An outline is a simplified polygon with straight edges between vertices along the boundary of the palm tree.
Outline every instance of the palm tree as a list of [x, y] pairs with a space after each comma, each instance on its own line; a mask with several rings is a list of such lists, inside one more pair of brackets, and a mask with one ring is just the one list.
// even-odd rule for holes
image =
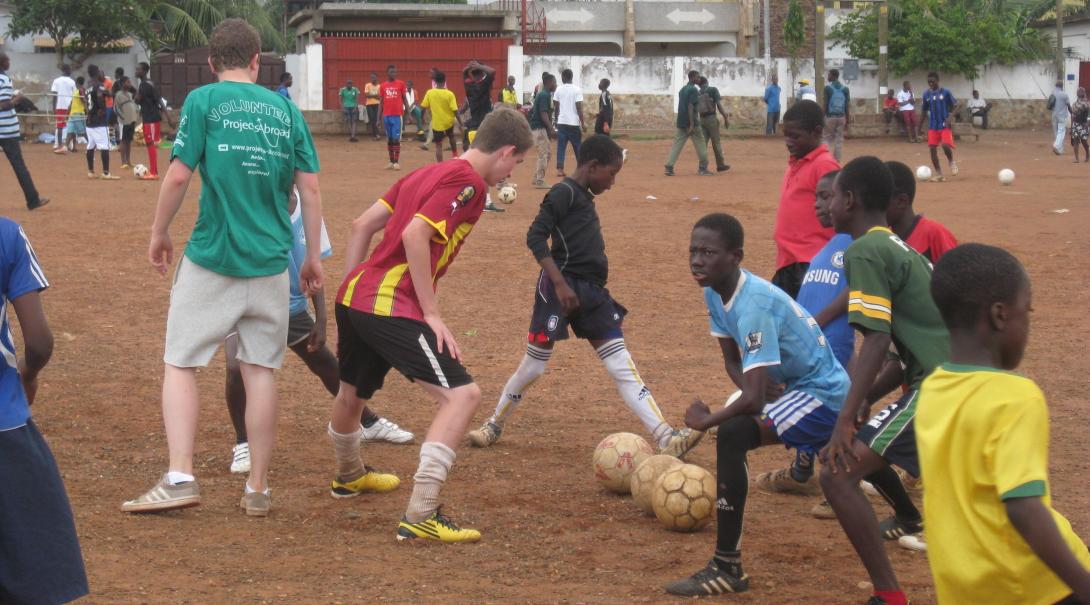
[[277, 0], [147, 0], [141, 6], [143, 22], [147, 25], [141, 37], [150, 54], [166, 49], [181, 50], [203, 46], [208, 43], [208, 36], [216, 25], [224, 19], [235, 17], [244, 19], [257, 29], [265, 49], [280, 51], [286, 50], [287, 42], [278, 22], [272, 16], [268, 4]]

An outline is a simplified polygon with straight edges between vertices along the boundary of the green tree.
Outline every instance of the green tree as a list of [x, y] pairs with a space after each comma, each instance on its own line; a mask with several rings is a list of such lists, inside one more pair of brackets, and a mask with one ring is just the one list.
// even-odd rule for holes
[[206, 45], [213, 28], [224, 19], [236, 17], [244, 19], [257, 29], [262, 39], [263, 50], [285, 52], [289, 43], [281, 30], [282, 6], [277, 8], [278, 0], [140, 0], [140, 15], [147, 26], [139, 33], [150, 54], [166, 49], [183, 50]]
[[8, 32], [12, 37], [44, 33], [54, 40], [58, 68], [68, 58], [77, 68], [91, 55], [110, 48], [120, 39], [139, 28], [140, 13], [138, 0], [13, 0], [14, 9]]
[[798, 54], [805, 42], [805, 22], [802, 10], [797, 0], [790, 0], [783, 26], [783, 37], [790, 59], [790, 69], [792, 82], [797, 81], [798, 68], [797, 63]]
[[[1044, 4], [1055, 5], [1053, 0], [1035, 0], [1028, 3], [1003, 0], [899, 0], [890, 3], [889, 32], [889, 59], [891, 72], [902, 74], [919, 69], [961, 74], [971, 78], [977, 75], [979, 66], [992, 62], [1008, 64], [1020, 61], [1046, 59], [1052, 56], [1052, 39], [1048, 34], [1030, 26], [1042, 13]], [[853, 57], [878, 60], [877, 5], [867, 5], [850, 13], [831, 29], [829, 39], [839, 46], [844, 46]]]

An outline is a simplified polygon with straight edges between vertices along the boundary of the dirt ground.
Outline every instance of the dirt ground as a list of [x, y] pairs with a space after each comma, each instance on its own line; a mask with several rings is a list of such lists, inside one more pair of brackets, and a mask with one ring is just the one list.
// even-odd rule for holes
[[[27, 161], [40, 189], [54, 201], [47, 209], [28, 214], [9, 168], [0, 168], [6, 214], [24, 224], [52, 284], [44, 300], [57, 343], [33, 412], [59, 460], [74, 509], [92, 590], [88, 603], [338, 603], [363, 602], [572, 603], [671, 602], [662, 585], [703, 567], [714, 547], [714, 525], [694, 534], [673, 534], [640, 513], [628, 498], [609, 494], [593, 479], [589, 457], [606, 433], [641, 430], [589, 348], [573, 341], [558, 347], [545, 377], [535, 385], [495, 448], [462, 450], [443, 497], [458, 523], [483, 530], [479, 545], [408, 547], [396, 545], [393, 534], [411, 489], [419, 446], [371, 445], [364, 447], [365, 462], [397, 473], [405, 482], [397, 492], [342, 501], [327, 496], [334, 463], [325, 431], [331, 401], [317, 380], [291, 355], [278, 376], [281, 398], [279, 441], [271, 476], [274, 510], [268, 519], [248, 519], [237, 507], [244, 479], [229, 473], [233, 435], [223, 403], [223, 355], [199, 375], [203, 411], [195, 461], [205, 500], [199, 508], [153, 516], [123, 516], [117, 506], [151, 486], [165, 469], [166, 455], [160, 408], [163, 340], [170, 279], [157, 276], [145, 256], [158, 186], [127, 177], [120, 182], [86, 181], [82, 154], [56, 158], [45, 145], [26, 145]], [[678, 423], [694, 395], [716, 403], [733, 391], [708, 328], [702, 297], [687, 271], [687, 250], [690, 227], [702, 214], [719, 211], [738, 215], [747, 230], [746, 267], [770, 277], [774, 262], [773, 219], [787, 154], [780, 138], [727, 141], [729, 173], [697, 178], [695, 155], [687, 148], [672, 179], [661, 175], [669, 140], [625, 140], [631, 156], [615, 187], [597, 201], [611, 260], [610, 291], [630, 309], [626, 339], [641, 372], [671, 422]], [[1039, 382], [1052, 405], [1053, 502], [1090, 538], [1090, 486], [1079, 479], [1089, 468], [1081, 441], [1087, 370], [1083, 308], [1090, 288], [1083, 253], [1090, 224], [1086, 195], [1090, 166], [1051, 155], [1046, 133], [993, 131], [958, 149], [962, 175], [944, 184], [921, 184], [916, 207], [949, 226], [961, 241], [981, 241], [1008, 247], [1028, 266], [1035, 292], [1032, 338], [1022, 371]], [[521, 359], [537, 269], [523, 239], [542, 192], [530, 189], [533, 151], [513, 179], [523, 185], [521, 197], [505, 214], [483, 216], [440, 288], [441, 309], [486, 397], [473, 425], [489, 417], [503, 383]], [[754, 492], [749, 499], [743, 549], [751, 590], [720, 600], [741, 603], [863, 603], [869, 595], [865, 573], [835, 521], [818, 521], [806, 515], [816, 500]], [[400, 175], [383, 171], [385, 147], [381, 142], [319, 138], [325, 216], [336, 252], [326, 264], [328, 291], [338, 287], [349, 223]], [[422, 437], [434, 408], [419, 388], [394, 376], [373, 402], [376, 410]], [[924, 555], [888, 547], [895, 567], [914, 603], [933, 603], [933, 588]], [[845, 155], [874, 154], [916, 166], [926, 162], [927, 147], [902, 142], [848, 140]], [[179, 252], [195, 219], [199, 187], [195, 182], [171, 231]], [[751, 455], [751, 474], [773, 469], [790, 459], [779, 447]], [[407, 143], [402, 156], [405, 171], [422, 165], [433, 157]], [[690, 455], [691, 461], [714, 471], [714, 443], [709, 440]], [[1013, 187], [1000, 187], [994, 175], [1005, 166], [1019, 175]]]

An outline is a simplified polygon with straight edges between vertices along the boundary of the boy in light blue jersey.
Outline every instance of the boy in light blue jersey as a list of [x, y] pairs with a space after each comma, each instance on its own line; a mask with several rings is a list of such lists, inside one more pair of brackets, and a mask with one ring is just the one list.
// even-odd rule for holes
[[841, 404], [849, 389], [848, 376], [835, 357], [815, 319], [778, 287], [740, 268], [743, 257], [744, 230], [736, 219], [726, 214], [709, 214], [696, 223], [691, 236], [690, 267], [696, 282], [702, 286], [710, 316], [712, 336], [718, 337], [730, 379], [742, 390], [739, 398], [714, 413], [698, 398], [686, 412], [685, 421], [690, 428], [703, 431], [718, 425], [717, 458], [717, 543], [714, 558], [693, 576], [666, 586], [668, 593], [681, 596], [705, 596], [748, 590], [748, 578], [743, 571], [739, 549], [749, 482], [746, 458], [748, 450], [778, 443], [813, 455], [824, 446], [832, 432]]
[[[309, 311], [308, 300], [300, 282], [300, 269], [306, 257], [306, 243], [298, 190], [289, 198], [293, 241], [289, 256], [288, 271], [290, 296], [287, 347], [301, 359], [312, 373], [320, 379], [330, 395], [335, 397], [339, 389], [339, 366], [336, 356], [326, 345], [326, 330], [327, 318], [324, 290], [319, 290], [310, 299], [314, 306], [314, 316]], [[231, 473], [248, 473], [250, 469], [250, 453], [245, 423], [246, 391], [237, 355], [238, 348], [237, 334], [232, 333], [225, 341], [227, 371], [225, 393], [229, 415], [236, 434], [236, 443], [232, 452]], [[374, 413], [370, 407], [365, 406], [361, 416], [363, 431], [361, 442], [386, 441], [399, 444], [411, 443], [414, 436], [394, 423]], [[332, 248], [323, 220], [320, 232], [320, 257], [324, 259], [332, 256]]]

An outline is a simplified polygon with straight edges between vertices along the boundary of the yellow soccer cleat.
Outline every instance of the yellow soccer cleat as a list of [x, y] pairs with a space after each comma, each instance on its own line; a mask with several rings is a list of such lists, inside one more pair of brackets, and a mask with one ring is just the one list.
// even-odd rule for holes
[[473, 529], [461, 529], [447, 517], [441, 514], [441, 510], [437, 510], [430, 517], [419, 523], [410, 523], [404, 518], [400, 521], [397, 532], [397, 541], [421, 539], [448, 543], [475, 542], [481, 539], [480, 531]]
[[381, 493], [395, 490], [400, 484], [400, 480], [396, 475], [378, 472], [369, 467], [365, 467], [365, 473], [355, 480], [347, 482], [342, 481], [339, 477], [334, 479], [331, 486], [331, 496], [338, 499], [354, 497], [366, 492]]

